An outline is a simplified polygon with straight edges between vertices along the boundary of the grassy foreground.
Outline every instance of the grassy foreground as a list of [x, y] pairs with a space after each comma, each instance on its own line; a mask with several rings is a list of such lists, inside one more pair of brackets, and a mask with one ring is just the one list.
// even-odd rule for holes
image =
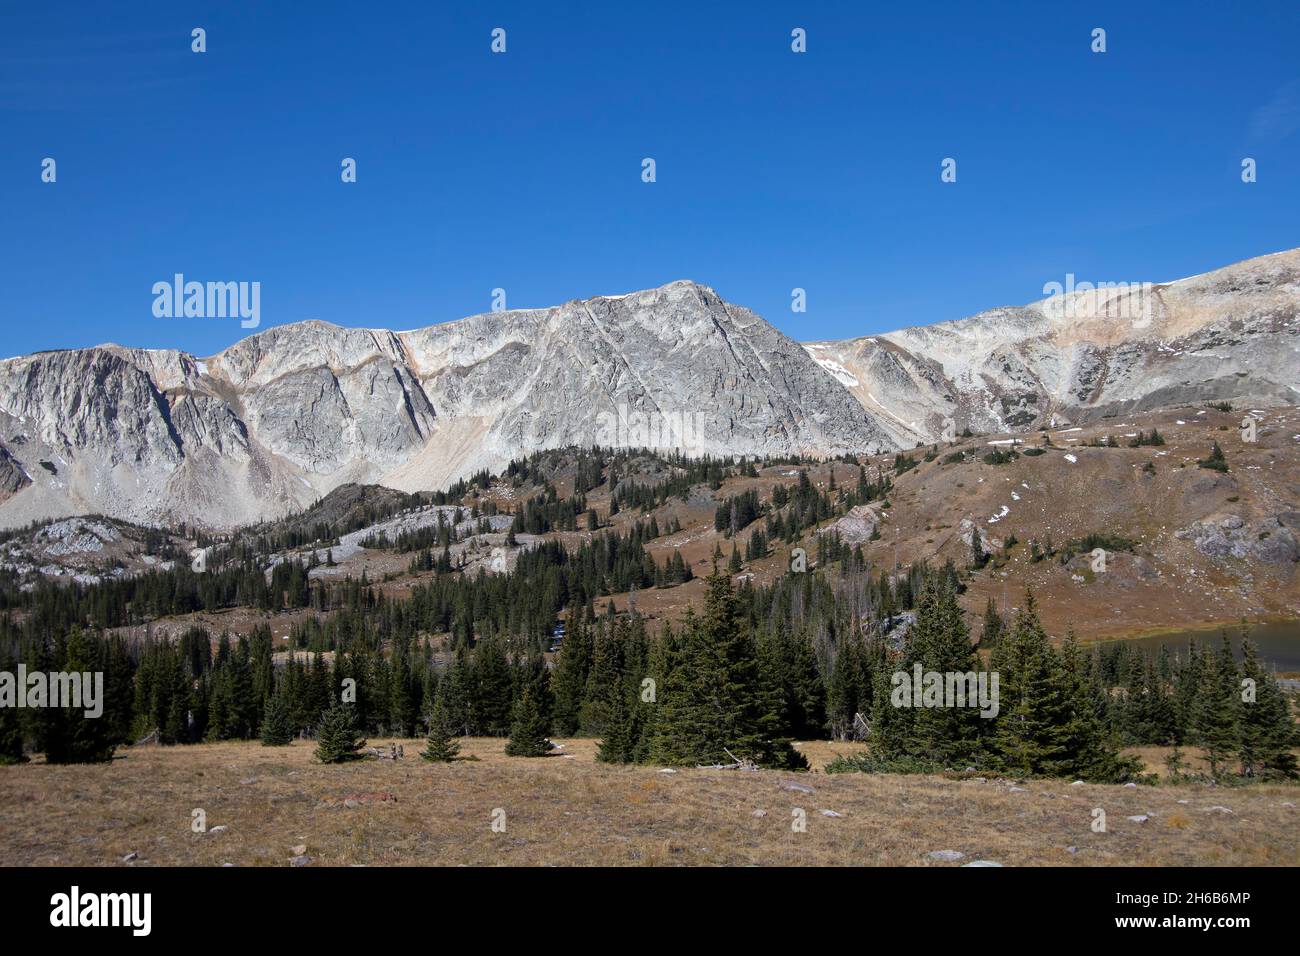
[[[125, 855], [138, 854], [130, 865], [286, 866], [304, 844], [310, 865], [950, 865], [929, 860], [929, 851], [949, 849], [1007, 865], [1300, 865], [1300, 845], [1295, 838], [1300, 788], [1294, 785], [1121, 787], [1052, 781], [1011, 782], [849, 774], [839, 775], [611, 767], [595, 763], [593, 740], [565, 740], [558, 756], [536, 759], [505, 757], [503, 739], [463, 739], [461, 754], [480, 758], [433, 766], [417, 758], [423, 741], [405, 741], [405, 759], [324, 766], [313, 762], [313, 742], [299, 741], [286, 748], [264, 748], [255, 742], [123, 749], [110, 765], [0, 767], [0, 851], [6, 865], [123, 865]], [[800, 746], [816, 769], [854, 745], [811, 742]], [[205, 810], [208, 833], [191, 832], [193, 810]], [[1106, 811], [1107, 833], [1092, 832], [1094, 807]], [[806, 833], [792, 830], [796, 808], [806, 813]], [[504, 811], [504, 833], [492, 830], [496, 810]], [[1150, 749], [1141, 753], [1155, 769], [1160, 755]], [[812, 794], [785, 789], [790, 784], [814, 789]]]

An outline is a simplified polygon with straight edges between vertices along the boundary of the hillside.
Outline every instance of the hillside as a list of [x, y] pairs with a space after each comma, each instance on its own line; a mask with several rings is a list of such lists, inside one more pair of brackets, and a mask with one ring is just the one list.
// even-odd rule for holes
[[[307, 573], [314, 580], [368, 579], [381, 592], [400, 599], [436, 573], [411, 565], [420, 549], [398, 544], [402, 536], [437, 535], [439, 523], [461, 522], [447, 542], [448, 556], [468, 574], [509, 572], [523, 551], [554, 541], [572, 550], [610, 533], [626, 535], [653, 518], [660, 533], [644, 541], [645, 552], [662, 568], [680, 554], [695, 579], [639, 588], [630, 600], [647, 619], [676, 621], [699, 598], [716, 550], [727, 564], [734, 544], [743, 561], [734, 579], [767, 585], [788, 572], [793, 547], [804, 547], [814, 572], [822, 558], [818, 546], [835, 538], [861, 550], [871, 575], [950, 561], [967, 577], [962, 606], [978, 617], [990, 597], [1002, 608], [1018, 606], [1026, 585], [1034, 588], [1046, 626], [1058, 636], [1071, 627], [1082, 639], [1300, 615], [1300, 437], [1300, 408], [1257, 409], [1257, 442], [1242, 442], [1238, 426], [1247, 411], [1189, 406], [1029, 434], [982, 435], [903, 454], [850, 460], [760, 465], [752, 477], [732, 472], [714, 488], [685, 480], [683, 469], [655, 456], [621, 456], [615, 478], [620, 495], [658, 488], [650, 507], [624, 507], [611, 516], [610, 464], [593, 476], [593, 459], [569, 450], [536, 457], [527, 473], [460, 485], [451, 496], [417, 498], [375, 487], [343, 486], [300, 514], [217, 541], [218, 548], [253, 547], [264, 570], [296, 557], [316, 563]], [[802, 529], [796, 537], [767, 535], [772, 520], [790, 513], [790, 506], [773, 507], [774, 488], [794, 489], [804, 472], [811, 488], [833, 500], [856, 487], [860, 471], [874, 481], [889, 480], [890, 490]], [[267, 620], [278, 634], [320, 611], [235, 608], [191, 613], [126, 629], [163, 633], [197, 624], [242, 633]], [[0, 551], [29, 584], [38, 564], [51, 576], [84, 574], [88, 559], [54, 554], [44, 544], [63, 524], [13, 535]], [[562, 504], [573, 497], [582, 469], [582, 507], [595, 512], [598, 529], [590, 530], [585, 516], [573, 517], [571, 530], [519, 531], [509, 543], [513, 515], [551, 495]], [[714, 527], [719, 506], [748, 492], [756, 496], [760, 519], [734, 535]], [[138, 553], [129, 565], [137, 572], [153, 569], [198, 541], [175, 534], [157, 538], [172, 543], [167, 554]], [[1092, 572], [1092, 547], [1080, 547], [1088, 535], [1116, 536], [1121, 547], [1109, 547], [1104, 573]], [[1217, 441], [1225, 451], [1227, 473], [1197, 466]], [[597, 598], [626, 613], [630, 594], [614, 587]], [[972, 534], [976, 527], [988, 561], [972, 572]], [[749, 555], [750, 539], [758, 531], [768, 536], [764, 555]], [[1164, 444], [1129, 447], [1138, 435], [1158, 431]], [[1017, 457], [1003, 464], [988, 464], [987, 455], [1014, 451]]]

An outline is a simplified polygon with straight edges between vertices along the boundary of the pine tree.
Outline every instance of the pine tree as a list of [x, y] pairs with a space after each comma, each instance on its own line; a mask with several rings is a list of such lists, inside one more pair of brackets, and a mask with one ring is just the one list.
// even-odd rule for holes
[[600, 737], [606, 734], [609, 725], [610, 713], [622, 693], [623, 677], [623, 637], [627, 631], [624, 622], [603, 625], [596, 634], [591, 664], [580, 713], [580, 725], [583, 735]]
[[1216, 780], [1220, 779], [1226, 765], [1237, 751], [1240, 739], [1240, 698], [1237, 666], [1231, 650], [1230, 640], [1225, 632], [1219, 652], [1213, 654], [1207, 653], [1200, 693], [1193, 710], [1194, 728], [1197, 742], [1203, 751], [1212, 776]]
[[335, 703], [323, 714], [317, 732], [317, 744], [315, 756], [322, 763], [338, 763], [356, 759], [361, 756], [359, 752], [366, 742], [357, 732], [355, 712], [350, 704]]
[[597, 753], [597, 760], [606, 763], [630, 763], [634, 758], [636, 739], [636, 732], [634, 724], [634, 711], [629, 705], [625, 694], [619, 692], [615, 696], [606, 718], [606, 728]]
[[539, 711], [531, 687], [526, 687], [514, 707], [509, 739], [505, 748], [505, 753], [510, 756], [533, 757], [544, 757], [554, 746], [547, 738], [546, 720]]
[[459, 743], [455, 740], [444, 694], [438, 694], [428, 715], [428, 731], [425, 750], [421, 754], [423, 759], [433, 762], [453, 762], [459, 753]]
[[996, 646], [1004, 629], [1004, 622], [992, 597], [988, 597], [984, 615], [983, 630], [979, 641], [981, 648], [991, 648]]
[[1212, 451], [1208, 458], [1204, 459], [1198, 460], [1198, 467], [1219, 471], [1225, 473], [1230, 470], [1223, 452], [1217, 441], [1214, 441]]
[[806, 768], [806, 759], [793, 749], [780, 722], [778, 695], [763, 680], [755, 646], [740, 617], [738, 601], [728, 578], [716, 571], [708, 579], [703, 616], [687, 613], [678, 657], [660, 686], [655, 724], [646, 750], [649, 762], [688, 766], [732, 763], [732, 756], [766, 767], [794, 769]]
[[479, 732], [492, 736], [505, 736], [509, 731], [512, 719], [511, 715], [513, 683], [509, 662], [499, 639], [494, 636], [481, 641], [474, 652], [472, 673], [474, 682], [469, 705]]
[[[18, 764], [28, 760], [24, 752], [24, 737], [17, 710], [13, 707], [0, 705], [0, 765]], [[16, 666], [9, 661], [0, 666], [0, 670], [11, 674], [16, 671]]]
[[414, 731], [417, 713], [414, 688], [407, 652], [400, 648], [393, 656], [389, 670], [389, 720], [388, 725], [392, 734], [401, 737], [412, 735]]
[[[908, 758], [932, 762], [944, 767], [960, 767], [975, 761], [981, 750], [981, 738], [987, 730], [988, 721], [980, 716], [979, 702], [967, 700], [965, 706], [895, 707], [892, 677], [890, 691], [882, 693], [874, 712], [880, 719], [873, 727], [873, 753], [885, 759]], [[977, 660], [955, 591], [947, 580], [934, 576], [926, 580], [916, 612], [916, 620], [906, 639], [897, 668], [913, 680], [918, 664], [922, 673], [978, 675]], [[883, 712], [886, 706], [894, 713]]]
[[1196, 739], [1196, 713], [1206, 665], [1205, 656], [1196, 642], [1189, 642], [1187, 660], [1176, 669], [1173, 696], [1173, 704], [1176, 732], [1175, 743], [1182, 744], [1194, 743]]
[[[46, 758], [48, 763], [94, 763], [111, 761], [116, 745], [111, 738], [110, 728], [101, 716], [87, 717], [84, 693], [81, 707], [71, 707], [65, 702], [58, 708], [49, 708], [54, 721], [46, 745]], [[67, 639], [63, 652], [62, 666], [51, 670], [83, 674], [102, 670], [86, 635], [78, 628], [74, 627]]]
[[1248, 778], [1297, 778], [1297, 760], [1293, 750], [1300, 742], [1287, 700], [1278, 687], [1276, 682], [1260, 665], [1256, 648], [1243, 634], [1242, 696], [1239, 757], [1242, 775]]
[[1066, 775], [1097, 782], [1117, 783], [1126, 781], [1141, 771], [1140, 761], [1121, 756], [1120, 749], [1106, 725], [1105, 715], [1107, 695], [1093, 683], [1085, 660], [1071, 631], [1063, 643], [1060, 654], [1062, 692], [1071, 704], [1066, 712], [1065, 735], [1068, 758], [1053, 769], [1059, 775]]
[[994, 653], [990, 668], [1000, 676], [1000, 712], [992, 743], [998, 762], [1007, 772], [1028, 775], [1061, 776], [1071, 771], [1075, 757], [1070, 748], [1076, 745], [1079, 732], [1073, 723], [1076, 694], [1065, 668], [1055, 654], [1039, 620], [1033, 594], [1027, 591], [1024, 606]]
[[980, 532], [978, 527], [973, 527], [971, 541], [971, 568], [977, 570], [983, 568], [987, 561], [987, 557], [984, 551]]
[[[579, 729], [580, 714], [591, 665], [592, 644], [590, 632], [580, 621], [576, 621], [566, 636], [551, 674], [551, 689], [554, 700], [553, 715], [553, 725], [555, 734], [560, 737], [570, 737], [576, 735]], [[576, 613], [570, 615], [571, 620], [578, 618]]]
[[861, 736], [856, 716], [862, 713], [864, 721], [872, 711], [872, 676], [868, 665], [866, 650], [856, 635], [842, 639], [835, 655], [828, 688], [826, 708], [831, 735], [836, 740], [852, 740]]
[[266, 707], [261, 728], [261, 741], [264, 746], [287, 746], [293, 738], [293, 729], [284, 692], [277, 692], [271, 696]]

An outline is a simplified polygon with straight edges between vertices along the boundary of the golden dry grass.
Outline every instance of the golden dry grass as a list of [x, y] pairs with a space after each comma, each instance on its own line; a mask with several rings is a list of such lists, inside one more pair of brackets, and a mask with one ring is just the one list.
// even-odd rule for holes
[[[267, 749], [254, 742], [126, 749], [108, 766], [0, 766], [0, 848], [8, 865], [120, 865], [123, 855], [138, 852], [135, 865], [287, 865], [294, 846], [304, 843], [314, 865], [934, 865], [926, 853], [945, 848], [1010, 865], [1298, 865], [1300, 854], [1295, 835], [1300, 788], [1281, 784], [1230, 790], [1199, 785], [1135, 788], [1032, 781], [1015, 793], [1006, 782], [913, 777], [689, 770], [668, 774], [654, 768], [605, 766], [594, 762], [594, 741], [564, 740], [563, 756], [531, 759], [505, 757], [500, 739], [467, 739], [461, 752], [480, 759], [434, 766], [416, 758], [421, 741], [406, 741], [406, 759], [323, 766], [313, 762], [311, 742]], [[801, 745], [816, 767], [854, 745], [815, 742]], [[205, 810], [209, 833], [191, 832], [192, 810]], [[1091, 832], [1095, 807], [1107, 813], [1108, 833]], [[807, 832], [792, 831], [793, 810], [806, 812]], [[492, 831], [493, 812], [505, 811], [505, 832]], [[814, 788], [813, 794], [785, 790], [788, 782]], [[1150, 814], [1145, 824], [1125, 819]]]

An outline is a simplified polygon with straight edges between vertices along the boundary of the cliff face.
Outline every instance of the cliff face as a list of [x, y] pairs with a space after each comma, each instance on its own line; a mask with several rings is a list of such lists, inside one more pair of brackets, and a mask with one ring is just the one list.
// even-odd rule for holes
[[1080, 292], [1052, 297], [1024, 307], [995, 309], [966, 319], [864, 338], [809, 344], [808, 351], [844, 384], [902, 445], [939, 439], [947, 422], [978, 431], [1012, 431], [1046, 421], [1076, 421], [1114, 412], [1133, 412], [1189, 402], [1226, 400], [1263, 406], [1295, 403], [1300, 397], [1300, 249], [1246, 261], [1182, 281]]
[[0, 504], [0, 524], [14, 525], [37, 517], [93, 512], [146, 522], [185, 520], [221, 527], [286, 513], [347, 482], [377, 482], [409, 490], [437, 487], [531, 451], [573, 444], [642, 445], [697, 454], [828, 453], [893, 446], [871, 415], [799, 346], [749, 311], [726, 304], [711, 290], [687, 281], [644, 292], [576, 302], [545, 310], [490, 313], [411, 332], [349, 329], [312, 321], [270, 329], [205, 360], [176, 351], [134, 350], [111, 346], [34, 355], [0, 362], [0, 449], [32, 479]]
[[1228, 400], [1260, 406], [1294, 404], [1300, 390], [1300, 252], [1294, 249], [1173, 283], [1079, 292], [959, 320], [858, 339], [798, 345], [749, 310], [728, 304], [709, 288], [685, 281], [623, 296], [599, 297], [539, 310], [489, 313], [409, 332], [344, 328], [314, 321], [275, 327], [203, 360], [179, 351], [104, 346], [0, 360], [0, 527], [52, 516], [98, 513], [140, 522], [188, 522], [223, 528], [285, 514], [348, 482], [377, 483], [404, 490], [433, 489], [536, 450], [580, 443], [682, 450], [690, 454], [839, 453], [905, 448], [963, 430], [1004, 431], [1195, 401]]

